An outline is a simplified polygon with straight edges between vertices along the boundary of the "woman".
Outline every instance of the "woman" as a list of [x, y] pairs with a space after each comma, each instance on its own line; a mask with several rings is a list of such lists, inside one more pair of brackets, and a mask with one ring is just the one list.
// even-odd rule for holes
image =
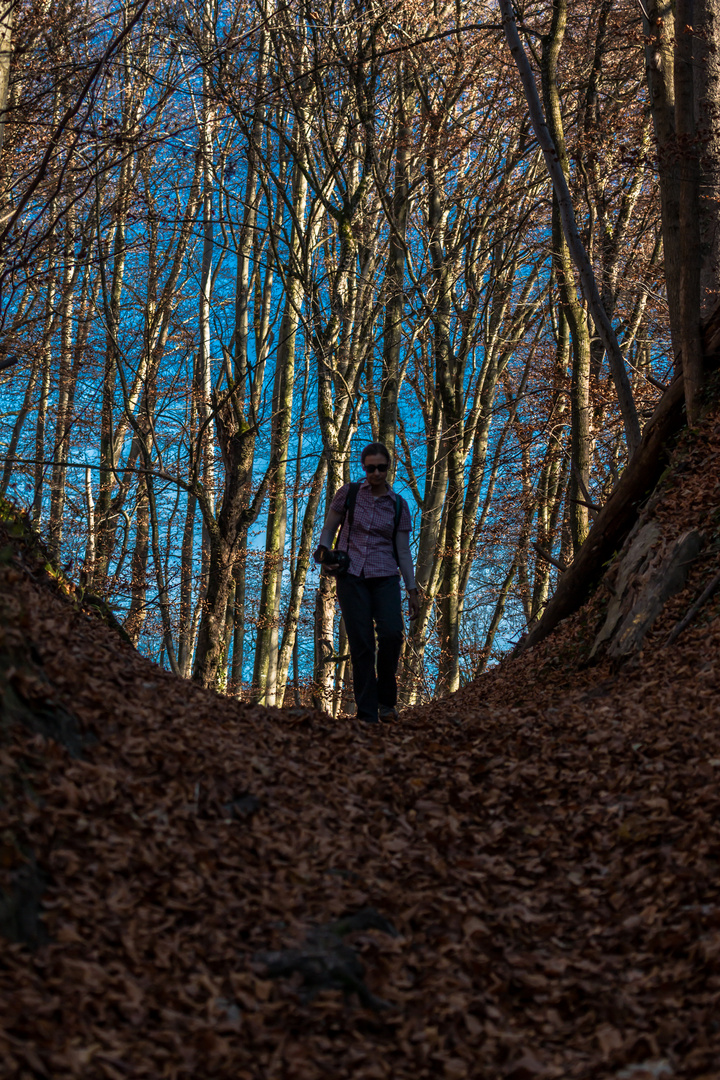
[[328, 557], [337, 528], [341, 526], [338, 547], [349, 556], [348, 570], [337, 575], [337, 594], [347, 633], [353, 669], [353, 685], [358, 718], [371, 724], [398, 718], [396, 674], [404, 636], [399, 577], [401, 572], [408, 594], [409, 618], [416, 618], [420, 610], [410, 547], [411, 516], [407, 502], [394, 492], [386, 479], [391, 460], [389, 451], [382, 443], [371, 443], [362, 450], [361, 457], [365, 478], [360, 484], [344, 484], [334, 496], [314, 556], [317, 563], [332, 565]]

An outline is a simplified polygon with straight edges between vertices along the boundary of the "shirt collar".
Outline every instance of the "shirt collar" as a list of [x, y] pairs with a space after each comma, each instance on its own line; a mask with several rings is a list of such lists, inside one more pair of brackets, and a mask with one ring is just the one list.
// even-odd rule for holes
[[[381, 497], [391, 496], [395, 499], [395, 493], [391, 485], [386, 481], [387, 485], [387, 489], [385, 493]], [[366, 476], [360, 483], [361, 489], [369, 489], [370, 486]]]

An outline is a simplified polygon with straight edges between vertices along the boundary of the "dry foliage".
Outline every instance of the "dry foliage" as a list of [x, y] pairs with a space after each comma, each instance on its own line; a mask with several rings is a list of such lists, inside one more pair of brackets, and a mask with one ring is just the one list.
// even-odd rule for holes
[[[653, 514], [669, 534], [697, 526], [706, 540], [684, 590], [671, 600], [633, 661], [585, 666], [608, 599], [604, 590], [542, 645], [503, 665], [456, 695], [377, 731], [310, 712], [242, 706], [174, 678], [145, 660], [49, 580], [33, 547], [18, 539], [0, 553], [3, 596], [0, 647], [5, 722], [0, 730], [0, 867], [7, 896], [23, 894], [30, 909], [42, 887], [41, 919], [16, 920], [17, 935], [37, 943], [4, 945], [0, 959], [0, 1070], [3, 1077], [171, 1078], [418, 1080], [422, 1077], [592, 1078], [717, 1077], [720, 1057], [720, 733], [717, 661], [720, 638], [717, 599], [710, 600], [671, 648], [663, 643], [718, 568], [720, 421], [715, 415], [681, 447]], [[48, 726], [60, 705], [78, 719], [84, 739], [80, 755], [10, 719]]]

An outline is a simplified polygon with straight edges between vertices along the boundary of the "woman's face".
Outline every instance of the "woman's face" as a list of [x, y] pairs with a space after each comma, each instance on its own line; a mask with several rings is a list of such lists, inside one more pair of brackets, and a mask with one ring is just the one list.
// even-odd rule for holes
[[383, 454], [368, 454], [365, 458], [363, 465], [367, 479], [372, 489], [376, 491], [385, 489], [388, 468], [388, 464], [387, 460]]

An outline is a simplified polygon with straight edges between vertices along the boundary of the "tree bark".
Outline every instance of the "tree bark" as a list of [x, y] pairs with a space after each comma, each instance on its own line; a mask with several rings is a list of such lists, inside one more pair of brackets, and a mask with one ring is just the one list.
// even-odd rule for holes
[[0, 6], [0, 155], [4, 144], [4, 134], [8, 108], [12, 51], [12, 38], [18, 4], [18, 0], [4, 0]]
[[290, 244], [285, 306], [280, 331], [273, 384], [272, 404], [269, 493], [265, 551], [253, 680], [255, 699], [260, 703], [274, 705], [277, 697], [278, 631], [283, 571], [287, 513], [286, 489], [287, 463], [292, 414], [296, 345], [304, 292], [299, 270], [302, 256], [300, 230], [304, 225], [308, 184], [300, 167], [296, 166], [293, 187], [293, 226]]
[[398, 88], [397, 129], [395, 153], [395, 173], [385, 285], [386, 296], [383, 335], [382, 384], [379, 414], [378, 440], [387, 446], [394, 466], [398, 403], [400, 360], [405, 302], [404, 284], [406, 236], [409, 207], [410, 177], [409, 179], [411, 129], [409, 112], [412, 101], [410, 83], [402, 61], [398, 65]]
[[701, 318], [707, 321], [720, 299], [720, 209], [718, 205], [718, 179], [720, 175], [720, 11], [717, 0], [695, 0], [695, 16], [698, 33], [694, 44], [695, 60], [693, 69], [696, 129], [702, 140], [702, 152], [700, 162], [699, 225], [701, 244], [700, 291], [701, 301]]
[[[577, 297], [571, 255], [563, 230], [558, 196], [554, 191], [552, 217], [553, 259], [561, 297], [562, 315], [569, 325], [572, 347], [571, 403], [571, 427], [570, 526], [574, 552], [579, 550], [588, 532], [588, 513], [583, 492], [589, 490], [591, 455], [590, 393], [590, 371], [591, 345], [585, 312]], [[570, 173], [557, 77], [557, 62], [564, 38], [567, 18], [567, 0], [555, 0], [550, 30], [542, 39], [541, 80], [547, 124], [556, 150], [557, 162], [565, 180], [569, 184]]]
[[694, 424], [699, 417], [704, 373], [700, 323], [700, 274], [701, 254], [699, 220], [700, 205], [699, 201], [700, 157], [696, 131], [693, 62], [693, 44], [695, 17], [694, 0], [676, 0], [675, 8], [676, 30], [676, 43], [674, 68], [677, 151], [681, 171], [679, 188], [680, 202], [680, 229], [681, 249], [679, 310], [683, 376], [688, 424]]

